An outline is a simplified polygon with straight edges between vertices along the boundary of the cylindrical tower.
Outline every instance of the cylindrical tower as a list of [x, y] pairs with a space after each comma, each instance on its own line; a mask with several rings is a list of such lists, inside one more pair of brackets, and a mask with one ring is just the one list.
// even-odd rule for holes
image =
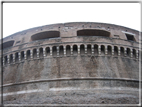
[[2, 42], [3, 50], [2, 60], [3, 76], [3, 100], [4, 104], [139, 104], [139, 58], [141, 52], [139, 46], [139, 31], [128, 28], [121, 26], [111, 24], [88, 22], [75, 22], [73, 23], [65, 23], [49, 25], [34, 28], [22, 31], [9, 36], [3, 39], [3, 44]]

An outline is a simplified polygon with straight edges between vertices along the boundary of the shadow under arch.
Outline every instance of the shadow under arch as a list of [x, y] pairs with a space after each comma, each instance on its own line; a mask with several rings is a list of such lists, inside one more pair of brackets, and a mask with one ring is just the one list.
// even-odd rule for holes
[[121, 56], [124, 56], [124, 47], [120, 47]]
[[69, 56], [71, 55], [71, 49], [70, 45], [67, 45], [66, 48], [66, 55]]
[[4, 65], [7, 65], [8, 64], [8, 60], [7, 56], [4, 56]]
[[53, 46], [52, 49], [52, 53], [53, 57], [57, 56], [57, 46]]
[[0, 50], [2, 48], [3, 49], [7, 48], [12, 47], [15, 41], [13, 40], [5, 42], [0, 45]]
[[137, 50], [133, 49], [133, 58], [136, 58], [136, 51]]
[[10, 57], [9, 62], [12, 63], [13, 63], [13, 54], [10, 54]]
[[81, 29], [83, 30], [78, 30], [77, 32], [77, 36], [99, 36], [110, 37], [110, 32], [106, 31], [107, 30], [97, 29]]
[[130, 48], [127, 48], [127, 57], [131, 57], [131, 53]]
[[94, 55], [98, 55], [98, 45], [96, 43], [94, 46]]
[[43, 48], [41, 48], [43, 47], [39, 48], [39, 57], [42, 58], [43, 58]]
[[80, 47], [80, 54], [81, 56], [85, 55], [85, 48], [84, 44], [81, 44]]
[[112, 46], [108, 45], [107, 47], [108, 51], [108, 55], [112, 55]]
[[24, 59], [24, 51], [22, 51], [21, 54], [21, 61], [25, 60]]
[[50, 47], [46, 47], [45, 50], [45, 52], [46, 56], [50, 56]]
[[33, 49], [33, 58], [37, 58], [37, 49]]
[[15, 54], [15, 62], [19, 62], [18, 53], [17, 51]]
[[73, 55], [75, 55], [75, 57], [78, 53], [78, 49], [77, 45], [73, 45]]
[[30, 50], [28, 50], [26, 51], [27, 59], [27, 60], [30, 59]]
[[90, 55], [91, 55], [91, 44], [88, 44], [87, 47], [87, 54]]
[[101, 55], [105, 55], [105, 46], [103, 45], [101, 45]]
[[47, 39], [60, 37], [60, 32], [58, 31], [45, 31], [43, 32], [37, 33], [31, 36], [31, 40], [33, 41]]
[[114, 56], [118, 56], [118, 47], [116, 46], [114, 46]]
[[59, 45], [59, 56], [63, 56], [64, 55], [64, 51], [63, 46], [62, 44], [60, 47]]

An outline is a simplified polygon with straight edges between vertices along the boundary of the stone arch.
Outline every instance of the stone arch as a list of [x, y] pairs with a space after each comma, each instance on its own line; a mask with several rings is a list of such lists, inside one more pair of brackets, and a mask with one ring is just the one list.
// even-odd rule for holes
[[110, 37], [110, 32], [106, 31], [107, 30], [94, 29], [81, 29], [83, 30], [78, 30], [77, 32], [77, 36], [101, 36]]
[[46, 56], [50, 56], [50, 47], [46, 47], [45, 50], [45, 52]]
[[15, 55], [15, 62], [19, 62], [18, 52], [16, 52]]
[[124, 56], [124, 47], [120, 47], [121, 56]]
[[25, 60], [24, 59], [24, 51], [22, 51], [21, 54], [21, 61]]
[[10, 54], [10, 60], [9, 58], [10, 63], [13, 63], [13, 54]]
[[31, 40], [33, 41], [47, 39], [60, 37], [60, 32], [58, 31], [43, 31], [45, 32], [40, 32], [35, 34], [31, 36]]
[[4, 56], [4, 65], [7, 65], [8, 64], [8, 60], [7, 56], [8, 55]]
[[52, 54], [54, 57], [57, 56], [57, 48], [58, 47], [54, 46], [52, 48]]
[[60, 47], [59, 45], [59, 56], [64, 56], [64, 48], [62, 44]]
[[116, 46], [114, 46], [114, 56], [118, 56], [118, 47]]
[[85, 48], [84, 44], [81, 44], [80, 47], [80, 55], [85, 55]]
[[108, 55], [112, 55], [112, 46], [108, 45], [107, 47], [108, 53]]
[[133, 49], [133, 58], [136, 58], [136, 49]]
[[136, 51], [138, 51], [137, 54], [138, 55], [137, 58], [139, 58], [139, 54], [141, 53], [138, 52], [141, 52], [137, 49]]
[[127, 56], [130, 57], [131, 56], [131, 52], [130, 48], [127, 48]]
[[41, 48], [43, 47], [39, 48], [39, 57], [42, 58], [43, 58], [43, 48]]
[[138, 48], [137, 52], [138, 50], [138, 59], [140, 56], [140, 50]]
[[94, 55], [98, 55], [98, 45], [96, 43], [94, 46]]
[[105, 46], [103, 45], [101, 45], [101, 55], [105, 55]]
[[90, 55], [91, 55], [91, 44], [88, 44], [87, 47], [87, 54]]
[[77, 55], [78, 53], [78, 49], [77, 45], [73, 45], [73, 55]]
[[37, 58], [37, 49], [33, 49], [33, 58]]
[[67, 45], [66, 48], [66, 55], [69, 56], [71, 55], [71, 49], [70, 45]]
[[10, 41], [5, 42], [1, 44], [0, 45], [0, 50], [1, 48], [2, 46], [2, 49], [8, 48], [13, 46], [13, 45], [15, 41], [14, 40], [10, 40]]
[[30, 59], [30, 50], [28, 50], [26, 51], [27, 57], [27, 59]]

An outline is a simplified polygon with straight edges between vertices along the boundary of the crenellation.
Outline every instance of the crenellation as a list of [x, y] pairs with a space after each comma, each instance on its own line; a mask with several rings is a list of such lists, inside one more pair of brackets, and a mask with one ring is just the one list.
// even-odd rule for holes
[[43, 48], [43, 57], [46, 57], [46, 50], [47, 49]]
[[30, 56], [32, 60], [33, 58], [33, 50], [30, 50]]
[[37, 54], [37, 58], [39, 58], [39, 54], [40, 52], [38, 47], [36, 50]]
[[27, 58], [27, 54], [26, 53], [28, 52], [24, 51], [24, 57], [25, 61]]
[[21, 53], [19, 51], [18, 54], [19, 62], [21, 62]]
[[130, 52], [130, 56], [132, 59], [133, 55], [133, 49], [131, 47]]
[[112, 47], [112, 55], [114, 55], [114, 47]]
[[139, 53], [138, 55], [139, 51], [137, 49], [136, 52], [136, 59], [138, 59]]
[[98, 54], [101, 55], [101, 45], [98, 45]]
[[57, 57], [59, 57], [59, 46], [56, 47], [57, 51]]
[[72, 45], [70, 46], [71, 50], [71, 57], [73, 54], [73, 46]]
[[76, 46], [78, 47], [78, 55], [80, 55], [80, 45]]
[[85, 54], [87, 54], [87, 45], [85, 43]]
[[94, 45], [91, 45], [92, 55], [93, 57], [94, 55]]
[[118, 48], [118, 56], [122, 55], [121, 54], [121, 51], [119, 46]]
[[127, 48], [125, 46], [124, 51], [124, 55], [126, 58], [127, 54]]
[[52, 47], [50, 47], [50, 56], [52, 56]]
[[[138, 59], [139, 51], [134, 51], [137, 49], [124, 47], [124, 51], [123, 53], [123, 49], [122, 51], [123, 47], [121, 47], [114, 45], [116, 46], [112, 46], [110, 47], [112, 48], [108, 48], [111, 46], [108, 45], [95, 44], [91, 44], [91, 55], [92, 55], [93, 57], [96, 52], [97, 49], [98, 53], [95, 55], [101, 55], [102, 47], [103, 46], [105, 47], [104, 51], [105, 55], [108, 55], [109, 52], [111, 52], [111, 56], [122, 56], [123, 58], [123, 55], [120, 55], [124, 53], [124, 54], [125, 58], [126, 56], [134, 59], [135, 57], [132, 56], [136, 56], [137, 60]], [[56, 49], [55, 53], [57, 54], [53, 57], [58, 57], [62, 56], [61, 54], [60, 56], [60, 51], [62, 51], [60, 47], [58, 46], [54, 46], [50, 47], [51, 48], [47, 47], [41, 47], [40, 49], [38, 48], [34, 49], [37, 51], [34, 51], [34, 54], [32, 49], [28, 51], [30, 51], [30, 57], [27, 58], [27, 50], [23, 51], [25, 50], [21, 51], [23, 52], [23, 56], [21, 56], [21, 52], [18, 52], [18, 56], [19, 63], [20, 62], [21, 62], [22, 59], [25, 60], [33, 59], [33, 54], [35, 55], [36, 53], [36, 58], [40, 59], [41, 57], [45, 58], [49, 55], [46, 56], [46, 54], [50, 53], [50, 56], [53, 56], [52, 48], [55, 47]], [[77, 51], [78, 56], [79, 55], [81, 54], [80, 51], [81, 51], [80, 46], [83, 44], [80, 44], [76, 45], [70, 45], [70, 55], [74, 55], [75, 52], [73, 51]], [[11, 54], [13, 57], [13, 62], [11, 62], [11, 59], [9, 54], [5, 56], [7, 56], [7, 62], [8, 64], [13, 63], [15, 62], [15, 58], [14, 57], [16, 56], [13, 56], [17, 53], [16, 51], [15, 53]], [[85, 55], [90, 54], [90, 53], [87, 52], [87, 51], [89, 48], [87, 44], [84, 44], [84, 48], [83, 49]], [[66, 49], [67, 45], [64, 45], [63, 48], [63, 54], [65, 57], [66, 55]], [[77, 48], [77, 50], [73, 50], [75, 49], [74, 46], [78, 47]], [[47, 53], [47, 48], [48, 48], [49, 48], [48, 52]], [[95, 46], [97, 47], [94, 47]]]
[[13, 63], [15, 63], [15, 54], [13, 54]]
[[108, 48], [106, 47], [109, 47], [105, 45], [105, 55], [109, 54], [108, 53]]
[[11, 56], [7, 55], [7, 61], [9, 65], [10, 63], [10, 57]]
[[66, 46], [64, 46], [64, 56], [66, 56]]

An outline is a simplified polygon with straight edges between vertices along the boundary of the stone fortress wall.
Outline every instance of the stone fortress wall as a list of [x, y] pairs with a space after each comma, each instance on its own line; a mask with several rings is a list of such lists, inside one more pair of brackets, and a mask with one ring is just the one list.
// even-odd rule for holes
[[48, 25], [26, 30], [21, 32], [16, 33], [3, 39], [3, 78], [4, 103], [31, 103], [60, 104], [101, 104], [105, 103], [132, 104], [138, 104], [139, 100], [139, 58], [141, 52], [139, 48], [139, 42], [140, 40], [138, 31], [128, 28], [116, 25], [100, 23], [84, 22], [76, 22], [70, 23]]

